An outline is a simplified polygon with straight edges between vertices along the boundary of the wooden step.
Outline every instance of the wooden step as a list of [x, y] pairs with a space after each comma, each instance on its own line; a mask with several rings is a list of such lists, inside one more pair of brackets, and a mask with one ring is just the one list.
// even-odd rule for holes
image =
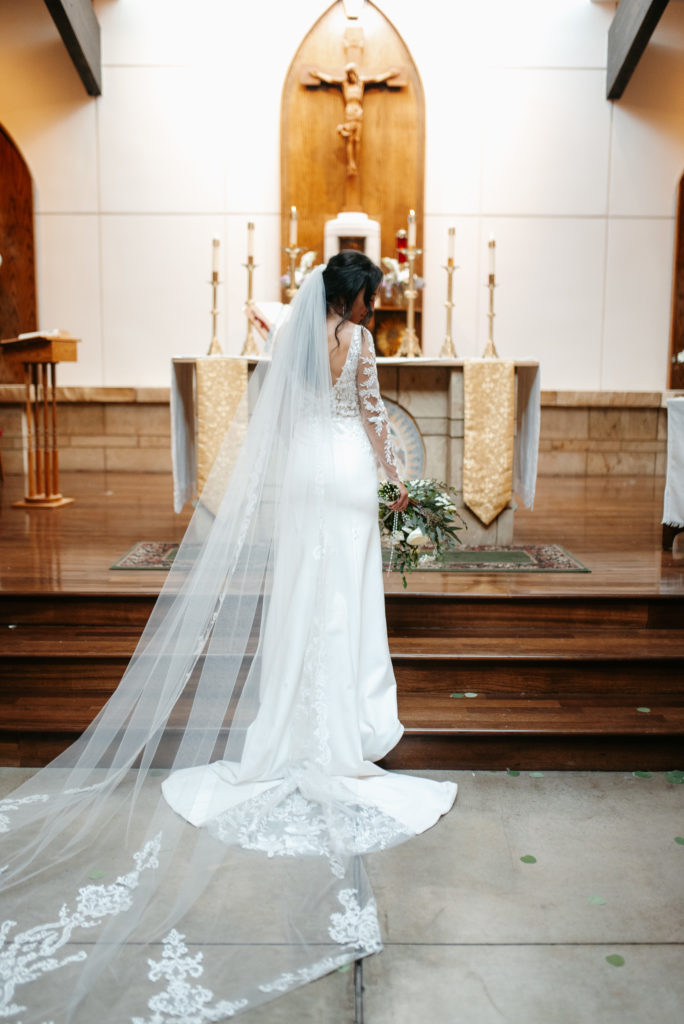
[[[575, 630], [595, 630], [666, 629], [684, 631], [684, 594], [604, 595], [593, 593], [567, 596], [546, 594], [517, 596], [468, 593], [426, 594], [417, 591], [384, 596], [389, 636], [535, 636], [564, 635]], [[155, 603], [156, 593], [104, 593], [0, 593], [0, 626], [33, 623], [50, 623], [72, 627], [76, 625], [129, 625], [142, 631]]]
[[[656, 656], [684, 659], [684, 630], [652, 629], [634, 629], [628, 632], [601, 630], [569, 631], [562, 635], [542, 636], [475, 635], [465, 636], [389, 636], [389, 646], [393, 658], [431, 661], [528, 660], [570, 659], [575, 660], [648, 660]], [[8, 628], [0, 628], [0, 657], [25, 658], [54, 657], [131, 657], [142, 632], [131, 624], [116, 625], [64, 625], [27, 623]]]
[[[564, 637], [390, 637], [390, 647], [399, 693], [419, 693], [425, 698], [459, 690], [484, 690], [490, 694], [576, 696], [605, 692], [667, 694], [684, 692], [684, 632], [676, 630], [634, 630], [624, 635], [604, 631]], [[119, 681], [137, 644], [139, 632], [129, 626], [62, 627], [51, 624], [24, 625], [0, 631], [0, 657], [4, 666], [0, 695], [18, 692], [93, 690], [109, 696]], [[222, 657], [230, 652], [217, 649], [211, 657]]]
[[593, 593], [569, 596], [547, 594], [536, 596], [429, 594], [386, 594], [387, 625], [390, 636], [535, 636], [563, 635], [576, 630], [595, 630], [625, 631], [633, 629], [661, 629], [684, 630], [684, 595], [605, 596]]
[[400, 715], [406, 731], [399, 743], [381, 763], [386, 768], [500, 769], [505, 768], [528, 769], [621, 770], [682, 768], [684, 762], [684, 700], [674, 704], [652, 704], [648, 713], [638, 711], [636, 706], [578, 701], [517, 700], [515, 706], [491, 699], [484, 700], [463, 698], [442, 709], [441, 721], [450, 720], [451, 726], [434, 726], [439, 709], [400, 699]]
[[[527, 700], [512, 708], [500, 702], [488, 701], [452, 715], [452, 727], [432, 727], [425, 723], [425, 711], [400, 702], [400, 715], [405, 725], [404, 737], [380, 764], [387, 769], [469, 769], [492, 770], [508, 768], [530, 770], [669, 770], [684, 767], [684, 705], [653, 704], [648, 714], [616, 704], [599, 707], [578, 701], [559, 702]], [[2, 764], [34, 766], [47, 763], [77, 739], [86, 723], [85, 716], [75, 729], [59, 731], [41, 719], [39, 729], [0, 730], [0, 760]], [[156, 768], [170, 766], [177, 741], [171, 728], [155, 760]]]
[[[643, 756], [652, 767], [678, 767], [684, 745], [684, 598], [665, 595], [616, 597], [599, 595], [520, 597], [414, 593], [388, 595], [386, 604], [392, 657], [398, 685], [399, 709], [407, 733], [386, 763], [393, 767], [444, 767], [613, 768], [644, 767]], [[154, 604], [155, 594], [4, 595], [0, 595], [0, 763], [25, 765], [45, 763], [76, 739], [116, 688]], [[181, 700], [184, 706], [192, 697], [192, 683]], [[640, 705], [652, 708], [648, 714], [635, 711]], [[476, 692], [476, 698], [452, 696]]]

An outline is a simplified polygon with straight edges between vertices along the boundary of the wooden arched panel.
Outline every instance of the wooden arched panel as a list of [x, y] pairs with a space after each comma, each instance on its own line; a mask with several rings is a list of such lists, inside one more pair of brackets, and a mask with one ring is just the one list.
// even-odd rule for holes
[[[406, 44], [389, 20], [371, 2], [365, 2], [360, 21], [347, 21], [342, 1], [337, 0], [312, 27], [295, 54], [284, 83], [281, 105], [281, 197], [282, 245], [287, 245], [289, 210], [295, 204], [299, 217], [298, 245], [316, 250], [322, 260], [324, 225], [345, 208], [347, 157], [345, 144], [336, 128], [344, 119], [345, 108], [340, 86], [322, 83], [313, 88], [303, 83], [310, 67], [340, 76], [351, 59], [367, 75], [378, 75], [392, 68], [399, 69], [401, 85], [392, 88], [392, 83], [368, 84], [363, 95], [363, 125], [359, 164], [359, 195], [361, 211], [381, 223], [381, 255], [394, 256], [394, 234], [406, 225], [409, 208], [417, 211], [418, 247], [422, 248], [425, 118], [424, 97], [421, 79]], [[360, 27], [363, 32], [363, 49], [358, 48]]]
[[[33, 331], [37, 329], [32, 177], [25, 162], [18, 149], [6, 131], [0, 125], [0, 254], [2, 261], [0, 268], [0, 338], [12, 338], [23, 332]], [[0, 381], [15, 381], [23, 379], [21, 366], [12, 369], [0, 354]]]

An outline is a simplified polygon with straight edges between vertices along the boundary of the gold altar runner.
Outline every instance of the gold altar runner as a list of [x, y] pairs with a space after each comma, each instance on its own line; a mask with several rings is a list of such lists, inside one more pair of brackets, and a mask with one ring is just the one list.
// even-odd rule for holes
[[489, 525], [506, 506], [512, 497], [515, 414], [515, 366], [513, 362], [499, 359], [464, 360], [464, 428], [463, 495], [464, 503], [485, 525]]
[[[196, 410], [198, 427], [197, 434], [197, 494], [201, 493], [217, 456], [227, 430], [233, 420], [247, 386], [248, 374], [248, 361], [223, 357], [209, 356], [196, 359]], [[246, 410], [244, 424], [246, 428]]]

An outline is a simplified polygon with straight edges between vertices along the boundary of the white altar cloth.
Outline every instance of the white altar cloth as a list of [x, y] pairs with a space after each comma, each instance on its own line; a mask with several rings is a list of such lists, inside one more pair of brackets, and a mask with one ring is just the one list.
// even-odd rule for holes
[[[171, 376], [171, 426], [174, 502], [174, 510], [179, 513], [186, 502], [197, 496], [197, 441], [198, 435], [195, 363], [199, 357], [182, 356], [172, 359]], [[533, 508], [536, 485], [540, 428], [540, 368], [537, 362], [515, 360], [515, 369], [517, 382], [516, 423], [514, 455], [514, 490], [526, 507]], [[462, 374], [463, 360], [432, 359], [423, 357], [415, 359], [383, 358], [377, 359], [379, 371], [385, 366], [398, 367], [412, 373], [422, 367], [437, 367]], [[259, 356], [215, 356], [214, 359], [236, 360], [253, 364], [259, 361]]]

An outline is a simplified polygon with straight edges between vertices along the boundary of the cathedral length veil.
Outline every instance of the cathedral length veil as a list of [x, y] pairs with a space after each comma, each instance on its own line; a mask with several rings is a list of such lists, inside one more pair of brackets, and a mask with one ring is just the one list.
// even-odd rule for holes
[[[405, 840], [411, 832], [396, 818], [357, 798], [325, 768], [325, 633], [337, 614], [331, 558], [343, 515], [335, 501], [329, 367], [322, 268], [317, 268], [300, 290], [271, 358], [255, 369], [243, 407], [229, 431], [157, 603], [119, 687], [80, 740], [1, 803], [0, 906], [0, 1017], [17, 1023], [188, 1024], [223, 1020], [381, 948], [376, 909], [360, 855]], [[241, 803], [197, 829], [169, 808], [160, 788], [171, 772], [222, 760], [238, 766], [244, 740], [292, 628], [292, 614], [284, 614], [283, 587], [297, 607], [297, 623], [304, 634], [301, 682], [292, 696], [292, 724], [286, 769], [277, 779], [241, 782]]]

